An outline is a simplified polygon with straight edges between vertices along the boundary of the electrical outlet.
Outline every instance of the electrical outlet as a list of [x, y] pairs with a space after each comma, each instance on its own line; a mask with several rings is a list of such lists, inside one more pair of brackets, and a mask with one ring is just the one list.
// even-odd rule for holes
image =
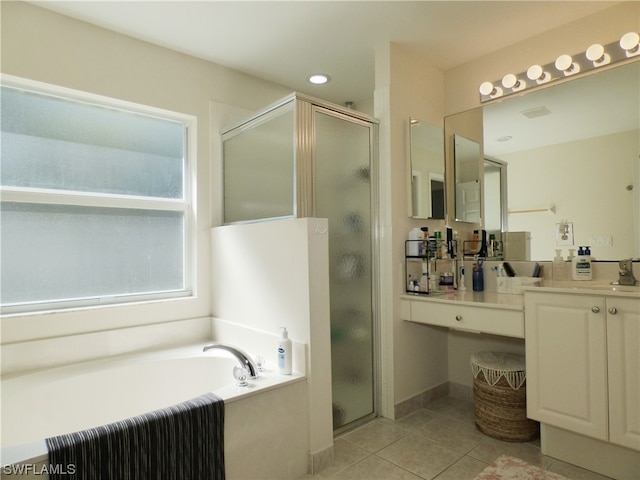
[[589, 239], [589, 245], [592, 247], [612, 247], [612, 235], [599, 235], [597, 236], [591, 236]]

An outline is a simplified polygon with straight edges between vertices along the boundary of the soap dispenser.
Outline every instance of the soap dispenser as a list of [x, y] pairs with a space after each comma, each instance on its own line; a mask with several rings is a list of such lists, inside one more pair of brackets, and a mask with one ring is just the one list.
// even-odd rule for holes
[[288, 333], [286, 327], [280, 327], [282, 331], [281, 337], [279, 341], [277, 353], [277, 360], [279, 373], [289, 375], [292, 373], [292, 345], [291, 341], [288, 337]]
[[590, 252], [589, 248], [584, 249], [581, 245], [578, 250], [578, 255], [572, 259], [572, 280], [591, 280], [592, 278], [591, 260], [590, 255], [585, 252]]

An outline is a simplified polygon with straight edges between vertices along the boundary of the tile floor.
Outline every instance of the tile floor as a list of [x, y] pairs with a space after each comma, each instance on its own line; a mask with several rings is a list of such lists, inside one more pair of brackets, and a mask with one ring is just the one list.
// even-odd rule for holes
[[511, 455], [550, 471], [558, 473], [572, 480], [603, 480], [608, 478], [540, 454], [539, 439], [529, 443], [503, 442], [484, 435], [474, 426], [473, 404], [469, 401], [446, 397], [432, 402], [425, 407], [397, 421], [380, 418], [337, 438], [334, 443], [335, 464], [316, 475], [306, 475], [304, 479], [421, 480], [472, 480], [500, 455]]

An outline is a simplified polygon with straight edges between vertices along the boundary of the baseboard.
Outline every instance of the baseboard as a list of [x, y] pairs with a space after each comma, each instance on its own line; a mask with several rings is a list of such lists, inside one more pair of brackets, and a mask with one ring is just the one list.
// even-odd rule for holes
[[315, 475], [334, 464], [334, 446], [332, 445], [318, 452], [310, 453], [309, 468], [308, 474]]
[[428, 389], [405, 400], [397, 403], [394, 407], [394, 417], [396, 420], [404, 417], [424, 407], [428, 403], [439, 398], [449, 395], [450, 386], [450, 382], [444, 382], [444, 383]]

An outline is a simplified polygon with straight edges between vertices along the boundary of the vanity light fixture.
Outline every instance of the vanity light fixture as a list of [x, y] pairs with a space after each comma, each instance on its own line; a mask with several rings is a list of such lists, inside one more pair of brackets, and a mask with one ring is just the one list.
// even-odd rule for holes
[[316, 73], [309, 76], [308, 79], [309, 82], [316, 85], [320, 85], [328, 83], [330, 81], [330, 77], [328, 75], [321, 73]]
[[624, 50], [627, 58], [638, 55], [640, 54], [640, 35], [635, 32], [628, 32], [622, 36], [619, 43], [620, 47]]
[[499, 97], [503, 94], [503, 90], [499, 87], [495, 87], [492, 82], [483, 82], [480, 86], [479, 90], [482, 95], [492, 97], [490, 98], [495, 98]]
[[502, 80], [502, 84], [505, 88], [510, 89], [515, 92], [522, 90], [526, 87], [526, 83], [524, 81], [520, 81], [516, 75], [512, 74], [506, 74]]
[[562, 72], [566, 76], [573, 75], [580, 72], [580, 66], [574, 62], [572, 56], [565, 54], [559, 56], [556, 60], [555, 65], [556, 69]]
[[611, 61], [611, 56], [607, 53], [605, 51], [604, 47], [600, 44], [592, 44], [586, 51], [586, 58], [592, 62], [594, 67], [598, 67], [609, 64]]
[[527, 76], [530, 80], [534, 81], [538, 84], [548, 83], [551, 79], [551, 75], [548, 72], [544, 71], [543, 67], [539, 65], [531, 65], [527, 71]]
[[627, 32], [619, 39], [621, 40], [606, 44], [593, 43], [587, 50], [573, 56], [565, 54], [559, 56], [554, 62], [547, 64], [533, 64], [525, 73], [513, 74], [509, 73], [500, 80], [492, 82], [486, 81], [481, 84], [479, 90], [481, 103], [493, 100], [499, 97], [506, 96], [550, 82], [558, 81], [573, 75], [585, 73], [603, 66], [620, 62], [626, 61], [631, 57], [640, 56], [640, 35], [636, 32]]

